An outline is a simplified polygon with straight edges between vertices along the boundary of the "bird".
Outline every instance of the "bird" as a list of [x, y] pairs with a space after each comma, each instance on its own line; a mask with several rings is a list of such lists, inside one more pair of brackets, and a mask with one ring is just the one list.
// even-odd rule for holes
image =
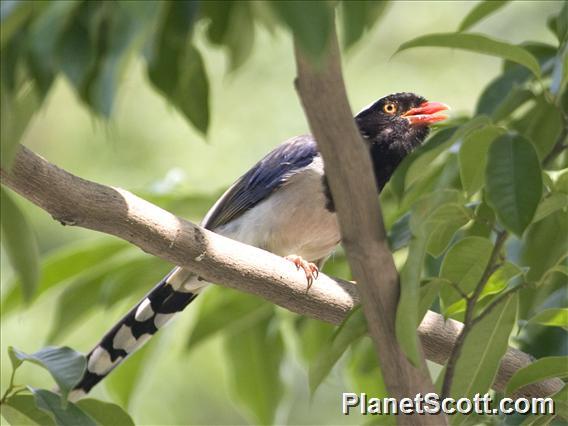
[[[290, 260], [296, 268], [305, 271], [308, 290], [326, 260], [340, 243], [341, 237], [332, 195], [325, 176], [324, 163], [314, 139], [311, 135], [302, 135], [287, 140], [276, 147], [236, 181], [214, 204], [201, 222], [201, 226], [216, 233], [271, 252]], [[177, 314], [184, 310], [209, 284], [187, 268], [174, 267], [153, 289], [107, 332], [97, 345], [87, 355], [87, 366], [82, 378], [68, 398], [75, 401], [84, 396], [130, 355], [138, 349]], [[428, 101], [421, 96], [408, 92], [400, 92], [383, 97], [364, 108], [354, 118], [363, 140], [370, 152], [378, 191], [382, 190], [402, 160], [426, 140], [431, 125], [447, 118], [442, 112], [450, 109], [446, 104]]]

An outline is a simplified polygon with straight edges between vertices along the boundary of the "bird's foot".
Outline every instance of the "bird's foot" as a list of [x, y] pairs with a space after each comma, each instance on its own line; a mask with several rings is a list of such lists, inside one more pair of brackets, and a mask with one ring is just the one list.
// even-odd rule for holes
[[312, 285], [314, 280], [318, 278], [319, 273], [319, 269], [316, 264], [309, 262], [305, 260], [301, 257], [296, 255], [290, 255], [285, 257], [285, 259], [291, 261], [296, 267], [299, 271], [300, 268], [304, 270], [306, 276], [307, 282], [307, 292]]

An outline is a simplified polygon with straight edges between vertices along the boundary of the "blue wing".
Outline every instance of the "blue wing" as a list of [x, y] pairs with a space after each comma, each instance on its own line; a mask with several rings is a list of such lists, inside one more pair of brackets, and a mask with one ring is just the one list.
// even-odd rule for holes
[[308, 135], [293, 138], [285, 142], [276, 148], [256, 164], [227, 191], [212, 208], [201, 224], [208, 229], [214, 229], [229, 222], [238, 217], [257, 204], [265, 199], [275, 190], [285, 183], [288, 177], [300, 169], [309, 165], [318, 154], [317, 146], [314, 139]]

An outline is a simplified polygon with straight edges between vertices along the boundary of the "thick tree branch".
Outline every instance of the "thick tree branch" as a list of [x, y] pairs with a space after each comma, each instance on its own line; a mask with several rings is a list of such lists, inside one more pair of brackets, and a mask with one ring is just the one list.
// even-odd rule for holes
[[[203, 229], [160, 208], [122, 189], [109, 187], [79, 178], [51, 164], [23, 146], [16, 155], [10, 171], [1, 169], [1, 182], [49, 213], [57, 220], [65, 224], [79, 226], [113, 235], [130, 242], [147, 252], [170, 262], [190, 268], [207, 280], [228, 287], [254, 294], [297, 313], [334, 324], [340, 324], [351, 309], [359, 303], [357, 285], [321, 274], [307, 294], [304, 275], [283, 259], [268, 252], [233, 241]], [[418, 330], [427, 358], [444, 365], [463, 324], [452, 320], [445, 321], [441, 315], [429, 311]], [[506, 383], [515, 371], [531, 363], [531, 356], [510, 348], [503, 359], [494, 386], [496, 390], [503, 391]], [[555, 379], [526, 387], [522, 394], [529, 396], [545, 396], [560, 390], [564, 382]]]
[[[386, 234], [377, 195], [377, 189], [368, 148], [363, 142], [351, 112], [342, 75], [339, 49], [336, 35], [332, 34], [324, 64], [319, 67], [312, 63], [296, 44], [297, 79], [296, 84], [312, 133], [316, 139], [326, 167], [326, 177], [329, 183], [337, 212], [344, 247], [354, 276], [357, 281], [367, 322], [378, 356], [383, 376], [389, 395], [396, 398], [413, 397], [418, 393], [426, 394], [435, 391], [422, 356], [420, 369], [410, 363], [397, 340], [395, 327], [396, 311], [399, 299], [399, 277], [386, 238]], [[446, 422], [445, 416], [421, 415], [416, 414], [410, 419], [401, 420], [413, 424], [442, 424]]]

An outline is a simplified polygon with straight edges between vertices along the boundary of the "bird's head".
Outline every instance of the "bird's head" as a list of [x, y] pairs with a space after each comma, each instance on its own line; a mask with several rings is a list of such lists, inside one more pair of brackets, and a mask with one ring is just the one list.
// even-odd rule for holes
[[356, 116], [356, 121], [362, 135], [376, 148], [403, 156], [407, 154], [424, 141], [429, 132], [429, 125], [444, 120], [448, 116], [437, 113], [450, 109], [447, 105], [437, 102], [430, 102], [418, 95], [411, 93], [397, 93], [382, 98], [367, 107]]
[[429, 102], [424, 98], [412, 93], [397, 93], [382, 98], [360, 112], [355, 119], [362, 135], [369, 144], [378, 188], [382, 189], [403, 159], [426, 139], [431, 124], [444, 120], [447, 116], [437, 113], [450, 109], [447, 105], [436, 102]]

